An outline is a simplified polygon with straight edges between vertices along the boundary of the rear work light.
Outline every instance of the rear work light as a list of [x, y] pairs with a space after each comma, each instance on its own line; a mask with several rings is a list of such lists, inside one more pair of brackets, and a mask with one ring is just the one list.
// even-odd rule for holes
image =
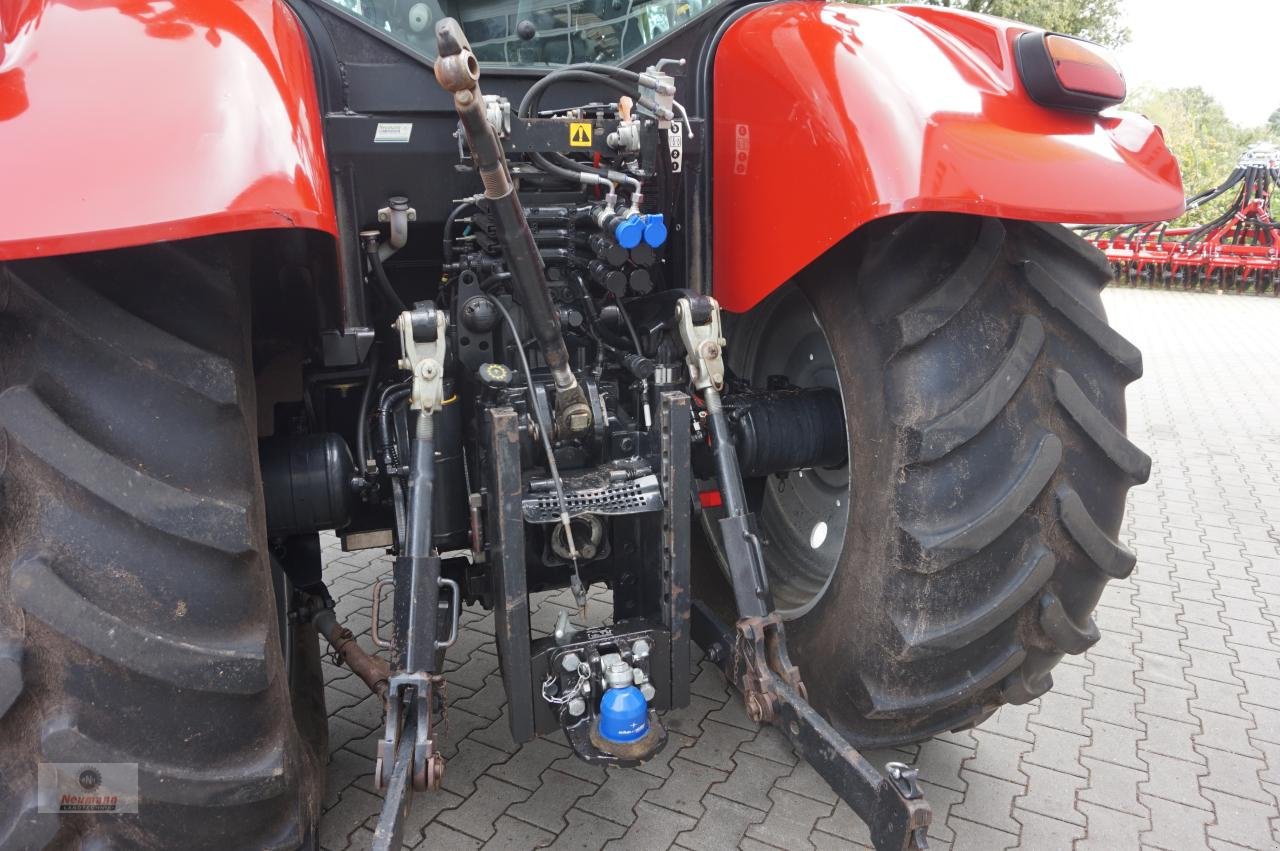
[[1128, 94], [1124, 77], [1105, 49], [1089, 41], [1065, 35], [1030, 31], [1019, 36], [1015, 43], [1015, 55], [1021, 78], [1031, 98], [1043, 106], [1093, 112], [1121, 103]]

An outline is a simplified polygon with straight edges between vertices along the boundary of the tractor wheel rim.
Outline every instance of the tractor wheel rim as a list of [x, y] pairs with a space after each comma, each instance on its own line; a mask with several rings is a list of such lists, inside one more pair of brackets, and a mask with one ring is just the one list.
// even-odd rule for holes
[[[833, 469], [816, 468], [767, 476], [758, 515], [759, 531], [776, 608], [785, 619], [794, 619], [807, 613], [821, 600], [838, 566], [850, 514], [851, 495], [848, 463]], [[782, 375], [798, 387], [826, 387], [841, 391], [832, 351], [808, 298], [792, 283], [738, 321], [729, 344], [729, 358], [738, 376], [750, 381], [753, 387], [765, 387], [770, 376]]]

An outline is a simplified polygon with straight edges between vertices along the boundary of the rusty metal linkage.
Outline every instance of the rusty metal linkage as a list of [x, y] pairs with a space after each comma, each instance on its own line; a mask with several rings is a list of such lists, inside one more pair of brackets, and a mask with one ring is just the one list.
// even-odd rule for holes
[[326, 608], [315, 615], [313, 621], [317, 629], [329, 643], [338, 662], [345, 665], [363, 681], [370, 690], [385, 701], [388, 693], [390, 673], [390, 665], [386, 660], [366, 653], [359, 645], [352, 632], [338, 622], [332, 609]]

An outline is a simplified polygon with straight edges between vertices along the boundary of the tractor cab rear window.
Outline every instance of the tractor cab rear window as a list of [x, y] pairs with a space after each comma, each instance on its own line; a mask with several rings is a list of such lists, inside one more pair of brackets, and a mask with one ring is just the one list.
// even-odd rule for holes
[[335, 0], [325, 0], [429, 59], [435, 56], [434, 24], [447, 15], [459, 20], [479, 60], [486, 64], [532, 67], [549, 67], [581, 62], [619, 63], [651, 42], [694, 18], [720, 0], [543, 0]]

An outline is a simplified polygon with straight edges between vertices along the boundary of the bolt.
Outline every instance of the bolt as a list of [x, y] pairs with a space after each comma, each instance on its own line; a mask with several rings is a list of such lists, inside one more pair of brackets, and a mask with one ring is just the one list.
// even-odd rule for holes
[[575, 697], [568, 702], [567, 706], [569, 714], [574, 717], [581, 717], [586, 711], [586, 705], [584, 700], [579, 697]]
[[723, 657], [724, 650], [722, 646], [718, 641], [706, 649], [706, 654], [709, 660], [714, 663], [718, 663]]
[[568, 673], [575, 673], [579, 668], [581, 662], [578, 656], [572, 652], [562, 658], [561, 665], [564, 671]]
[[630, 437], [624, 437], [619, 441], [619, 446], [622, 452], [630, 452], [635, 444]]
[[763, 720], [764, 714], [759, 699], [756, 695], [749, 695], [746, 700], [746, 709], [749, 719], [757, 723]]
[[631, 647], [633, 656], [637, 661], [648, 657], [651, 648], [648, 642], [644, 639], [640, 639], [633, 643], [632, 648]]
[[645, 683], [640, 686], [640, 691], [646, 702], [651, 702], [656, 694], [656, 690], [652, 684], [648, 683]]
[[585, 559], [592, 559], [596, 556], [597, 552], [595, 545], [587, 543], [580, 546], [579, 549], [581, 556]]
[[582, 432], [591, 427], [592, 420], [590, 410], [585, 406], [580, 406], [570, 409], [566, 415], [565, 421], [568, 431], [575, 434]]

